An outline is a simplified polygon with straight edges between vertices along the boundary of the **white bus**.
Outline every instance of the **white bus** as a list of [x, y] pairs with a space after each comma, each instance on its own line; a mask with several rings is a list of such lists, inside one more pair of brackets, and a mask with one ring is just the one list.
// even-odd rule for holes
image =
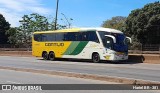
[[33, 56], [42, 57], [47, 60], [53, 60], [56, 58], [63, 58], [82, 59], [90, 59], [94, 62], [100, 62], [100, 60], [116, 61], [123, 60], [127, 60], [128, 58], [128, 47], [127, 38], [131, 43], [131, 39], [130, 38], [125, 36], [121, 31], [113, 29], [107, 28], [79, 28], [77, 29], [67, 29], [54, 31], [36, 32], [34, 33], [32, 41], [32, 52]]

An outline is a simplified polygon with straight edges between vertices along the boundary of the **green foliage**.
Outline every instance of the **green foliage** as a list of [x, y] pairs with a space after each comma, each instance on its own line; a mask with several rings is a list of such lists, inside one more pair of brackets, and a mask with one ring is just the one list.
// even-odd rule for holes
[[52, 29], [51, 25], [52, 27], [51, 23], [50, 25], [47, 18], [36, 13], [34, 13], [29, 15], [25, 15], [21, 18], [23, 19], [18, 22], [20, 22], [20, 26], [16, 28], [12, 28], [7, 31], [6, 34], [9, 35], [9, 39], [8, 37], [10, 43], [17, 45], [25, 46], [27, 47], [31, 46], [31, 41], [32, 33], [36, 31], [45, 31], [50, 30]]
[[8, 37], [9, 36], [5, 35], [5, 33], [10, 27], [10, 24], [6, 21], [2, 14], [0, 14], [0, 44], [6, 44], [8, 39]]
[[31, 41], [32, 33], [36, 31], [47, 31], [52, 29], [52, 27], [53, 29], [52, 24], [50, 24], [47, 18], [36, 13], [34, 13], [29, 15], [25, 15], [21, 18], [23, 19], [18, 22], [20, 22], [20, 26], [18, 27], [9, 29], [6, 33], [6, 34], [10, 36], [8, 38], [10, 43], [12, 44], [24, 46], [28, 47], [31, 46]]
[[17, 40], [18, 40], [17, 35], [17, 28], [11, 28], [5, 32], [7, 33], [5, 34], [9, 35], [8, 39], [8, 43], [9, 42], [12, 44], [16, 44]]
[[132, 11], [130, 15], [128, 17], [126, 21], [124, 32], [128, 35], [134, 37], [133, 39], [137, 39], [140, 43], [147, 44], [160, 44], [160, 2], [154, 2], [156, 3], [151, 3], [146, 5], [141, 9], [137, 9]]
[[[18, 22], [20, 22], [20, 26], [15, 28], [11, 28], [5, 33], [10, 36], [8, 38], [10, 43], [13, 44], [18, 45], [19, 47], [19, 45], [27, 47], [31, 46], [31, 43], [32, 33], [38, 31], [46, 31], [53, 30], [55, 29], [54, 22], [49, 22], [49, 20], [44, 16], [40, 15], [36, 13], [33, 13], [29, 15], [25, 15], [21, 18], [23, 19]], [[64, 26], [57, 24], [57, 28], [60, 29], [66, 28], [66, 26]]]
[[14, 27], [16, 28], [10, 28], [10, 29], [6, 31], [6, 33], [9, 37], [8, 38], [9, 40], [8, 41], [9, 43], [14, 45], [18, 47], [18, 46], [22, 47], [26, 46], [24, 47], [29, 47], [31, 44], [31, 36], [28, 36], [28, 33], [27, 33], [23, 31], [18, 27]]
[[22, 30], [29, 31], [27, 32], [41, 31], [46, 31], [51, 29], [50, 25], [47, 18], [36, 13], [34, 13], [29, 15], [25, 15], [21, 18], [23, 19], [19, 21], [21, 25], [20, 26], [19, 28]]
[[107, 20], [103, 22], [102, 27], [109, 28], [111, 28], [121, 30], [123, 29], [126, 18], [127, 17], [117, 16], [116, 17], [112, 17], [112, 19], [111, 20]]

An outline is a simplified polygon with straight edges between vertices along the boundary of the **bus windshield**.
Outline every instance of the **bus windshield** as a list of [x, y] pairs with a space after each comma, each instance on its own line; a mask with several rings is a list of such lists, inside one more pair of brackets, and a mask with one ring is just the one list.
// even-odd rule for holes
[[[124, 34], [116, 33], [101, 32], [98, 33], [100, 34], [104, 47], [105, 47], [109, 49], [113, 50], [117, 52], [127, 52], [128, 50], [128, 46], [126, 42], [126, 36]], [[112, 39], [108, 37], [105, 37], [105, 35], [111, 35], [115, 37], [116, 39], [116, 43], [114, 43]]]
[[115, 33], [111, 34], [116, 38], [116, 44], [121, 45], [126, 45], [127, 43], [125, 41], [126, 36], [124, 34], [120, 34]]
[[128, 46], [126, 40], [126, 36], [123, 34], [114, 33], [110, 34], [112, 35], [116, 38], [116, 42], [117, 43], [113, 44], [113, 50], [117, 51], [118, 52], [128, 52]]

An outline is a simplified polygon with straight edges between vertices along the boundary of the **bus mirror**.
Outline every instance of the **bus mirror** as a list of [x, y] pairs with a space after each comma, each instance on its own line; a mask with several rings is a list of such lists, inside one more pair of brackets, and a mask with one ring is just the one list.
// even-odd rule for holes
[[129, 40], [130, 45], [132, 43], [132, 39], [130, 37], [126, 37], [127, 41]]
[[116, 38], [114, 36], [110, 35], [104, 35], [107, 37], [112, 38], [114, 43], [116, 43]]

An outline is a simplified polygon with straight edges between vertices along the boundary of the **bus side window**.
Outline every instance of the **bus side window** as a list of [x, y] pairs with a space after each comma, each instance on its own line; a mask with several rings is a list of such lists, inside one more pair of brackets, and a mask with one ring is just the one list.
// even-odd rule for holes
[[52, 33], [49, 38], [50, 41], [56, 41], [56, 34], [54, 33]]
[[68, 41], [67, 33], [64, 33], [64, 41]]
[[79, 32], [75, 32], [74, 35], [75, 33], [74, 38], [73, 40], [76, 41], [81, 41], [81, 34]]
[[44, 42], [48, 41], [47, 38], [47, 34], [42, 34], [41, 36], [42, 38], [43, 43]]
[[84, 41], [82, 40], [83, 38], [83, 33], [81, 32], [77, 33], [76, 34], [76, 41]]
[[42, 41], [41, 38], [42, 40], [41, 35], [42, 34], [34, 34], [34, 40], [37, 41]]
[[64, 41], [64, 33], [56, 33], [56, 41]]
[[91, 32], [87, 32], [88, 41], [91, 41], [99, 43], [99, 41], [97, 35], [95, 31], [89, 31]]
[[81, 41], [88, 41], [88, 37], [87, 32], [82, 32], [81, 35]]
[[67, 41], [76, 41], [76, 36], [75, 32], [68, 32], [64, 34], [64, 40]]

